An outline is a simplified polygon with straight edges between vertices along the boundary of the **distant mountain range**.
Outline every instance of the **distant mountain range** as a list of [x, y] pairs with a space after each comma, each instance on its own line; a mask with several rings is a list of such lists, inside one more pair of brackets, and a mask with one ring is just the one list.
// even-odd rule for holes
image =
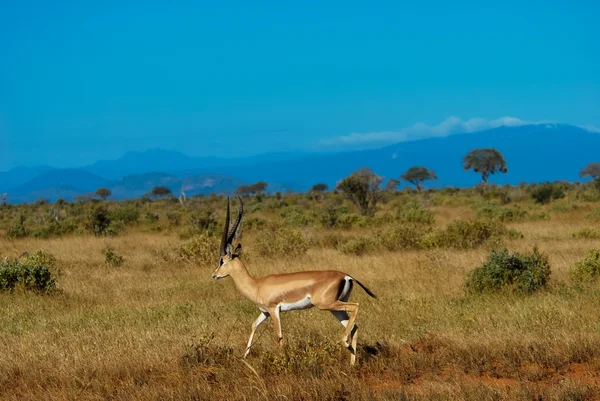
[[59, 199], [72, 200], [74, 196], [95, 191], [99, 187], [110, 188], [115, 199], [135, 198], [150, 192], [154, 186], [163, 185], [178, 194], [183, 186], [186, 195], [233, 192], [239, 185], [262, 181], [269, 182], [269, 191], [284, 190], [304, 191], [317, 182], [323, 182], [332, 187], [341, 179], [360, 167], [367, 166], [386, 178], [396, 178], [413, 165], [425, 166], [436, 171], [439, 179], [429, 184], [436, 187], [453, 186], [462, 187], [475, 185], [481, 179], [476, 173], [463, 171], [461, 163], [462, 157], [473, 148], [492, 147], [502, 152], [507, 161], [509, 173], [491, 177], [491, 181], [500, 184], [562, 180], [576, 181], [580, 170], [588, 163], [600, 160], [600, 134], [566, 124], [541, 124], [516, 127], [502, 127], [480, 132], [404, 142], [374, 150], [321, 154], [300, 152], [270, 154], [235, 159], [190, 157], [179, 152], [156, 149], [143, 152], [129, 152], [117, 160], [96, 162], [92, 165], [74, 169], [56, 169], [49, 166], [19, 167], [6, 172], [0, 172], [0, 193], [7, 192], [9, 202], [32, 202], [42, 197], [52, 201]]

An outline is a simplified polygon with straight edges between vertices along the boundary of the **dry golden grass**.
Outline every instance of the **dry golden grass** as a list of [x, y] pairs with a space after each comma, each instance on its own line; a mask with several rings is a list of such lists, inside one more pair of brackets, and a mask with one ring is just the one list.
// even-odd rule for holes
[[[28, 293], [0, 294], [0, 398], [11, 400], [85, 400], [324, 399], [489, 400], [504, 399], [597, 399], [600, 395], [600, 313], [598, 288], [573, 288], [567, 273], [589, 248], [600, 247], [600, 240], [575, 240], [571, 235], [574, 230], [589, 226], [580, 211], [558, 214], [552, 220], [509, 224], [523, 233], [525, 238], [506, 243], [512, 251], [527, 251], [536, 245], [549, 256], [552, 272], [550, 288], [532, 295], [465, 295], [462, 287], [468, 272], [484, 260], [489, 249], [412, 251], [352, 257], [333, 250], [311, 249], [307, 255], [289, 261], [284, 254], [271, 260], [252, 256], [246, 264], [253, 275], [312, 269], [338, 269], [348, 272], [365, 283], [380, 297], [374, 301], [357, 288], [352, 298], [360, 303], [359, 365], [354, 368], [348, 367], [348, 356], [338, 343], [342, 328], [330, 314], [311, 309], [282, 315], [287, 346], [283, 353], [276, 348], [269, 321], [261, 327], [255, 347], [246, 363], [240, 360], [257, 308], [237, 294], [230, 279], [214, 282], [209, 278], [213, 266], [195, 266], [171, 260], [168, 253], [180, 243], [175, 235], [136, 232], [109, 240], [84, 236], [45, 240], [0, 240], [0, 255], [14, 257], [27, 250], [44, 249], [57, 256], [59, 294], [42, 296]], [[469, 218], [469, 208], [435, 207], [436, 224], [441, 226], [459, 215]], [[102, 251], [108, 244], [126, 259], [123, 267], [106, 267]]]

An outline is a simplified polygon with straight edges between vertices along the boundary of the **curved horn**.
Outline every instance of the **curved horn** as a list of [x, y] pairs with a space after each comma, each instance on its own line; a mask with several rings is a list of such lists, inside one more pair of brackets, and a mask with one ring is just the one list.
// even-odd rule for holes
[[229, 196], [227, 199], [227, 209], [225, 223], [224, 227], [224, 231], [221, 242], [220, 249], [220, 255], [221, 257], [226, 255], [226, 249], [228, 242], [228, 234], [230, 218], [230, 205]]
[[234, 239], [238, 236], [237, 233], [240, 224], [243, 216], [243, 205], [242, 198], [238, 196], [238, 198], [240, 202], [240, 207], [239, 211], [238, 216], [235, 222], [232, 230], [228, 238], [227, 243], [231, 244]]

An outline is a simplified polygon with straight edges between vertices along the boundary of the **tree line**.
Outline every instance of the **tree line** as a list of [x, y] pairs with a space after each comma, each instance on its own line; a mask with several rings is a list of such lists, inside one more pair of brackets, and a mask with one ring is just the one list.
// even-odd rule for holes
[[[422, 191], [426, 181], [438, 179], [434, 171], [423, 166], [413, 166], [397, 178], [390, 178], [383, 189], [382, 185], [384, 177], [379, 176], [367, 167], [360, 168], [338, 182], [334, 189], [340, 192], [349, 200], [357, 206], [361, 215], [368, 216], [373, 216], [382, 191], [395, 191], [403, 181], [412, 184], [417, 191]], [[481, 187], [487, 186], [490, 176], [500, 173], [504, 174], [508, 172], [507, 163], [501, 152], [493, 148], [473, 149], [463, 157], [462, 162], [464, 170], [470, 170], [481, 175]], [[263, 194], [269, 185], [265, 182], [260, 181], [253, 184], [240, 186], [234, 191], [234, 195], [245, 196], [254, 196]], [[594, 162], [589, 164], [580, 171], [580, 178], [591, 177], [594, 181], [595, 187], [600, 191], [600, 162]], [[145, 196], [156, 199], [173, 196], [172, 191], [166, 186], [156, 186]], [[329, 190], [329, 186], [324, 183], [317, 183], [308, 191], [315, 196]], [[100, 188], [92, 195], [105, 200], [111, 196], [111, 191], [106, 188]]]

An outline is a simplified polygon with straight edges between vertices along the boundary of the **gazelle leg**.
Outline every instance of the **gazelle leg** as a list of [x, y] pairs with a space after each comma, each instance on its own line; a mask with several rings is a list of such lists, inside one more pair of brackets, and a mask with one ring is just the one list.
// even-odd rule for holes
[[[356, 355], [357, 335], [358, 327], [355, 323], [350, 333], [348, 342], [351, 343], [351, 347], [347, 347], [351, 353], [351, 365], [354, 365], [356, 360]], [[344, 311], [332, 310], [331, 312], [340, 322], [344, 327], [347, 327], [350, 317], [348, 313]], [[344, 347], [348, 343], [343, 339]]]
[[281, 322], [280, 315], [280, 310], [279, 306], [278, 306], [268, 311], [271, 316], [273, 321], [274, 327], [275, 335], [277, 342], [280, 346], [283, 346], [283, 339]]
[[254, 321], [252, 325], [252, 329], [245, 353], [244, 352], [243, 358], [244, 358], [249, 354], [252, 343], [256, 330], [261, 323], [265, 320], [266, 320], [270, 313], [266, 312], [261, 312], [261, 313], [258, 318]]
[[342, 341], [346, 347], [350, 348], [349, 337], [352, 330], [354, 326], [354, 322], [358, 311], [359, 304], [355, 303], [339, 301], [335, 301], [334, 303], [326, 305], [315, 305], [320, 309], [325, 310], [336, 311], [340, 311], [347, 312], [349, 318], [344, 332]]

